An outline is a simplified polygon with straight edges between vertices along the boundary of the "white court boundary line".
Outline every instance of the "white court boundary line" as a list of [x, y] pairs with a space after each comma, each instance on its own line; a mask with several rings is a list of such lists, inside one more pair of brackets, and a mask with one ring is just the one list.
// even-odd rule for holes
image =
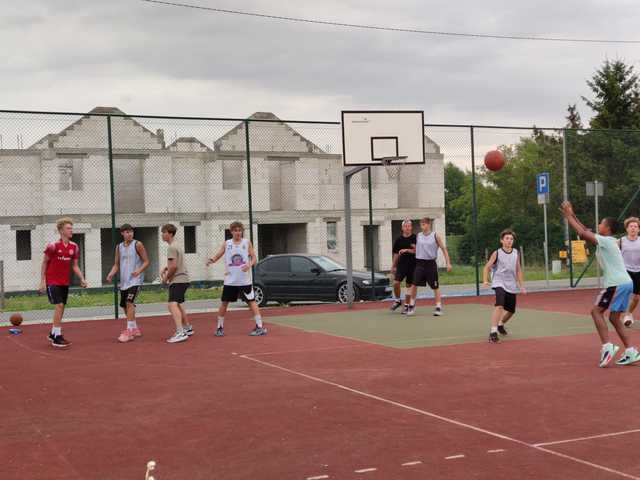
[[635, 429], [631, 430], [596, 435], [576, 438], [557, 441], [548, 442], [533, 444], [537, 447], [554, 445], [570, 443], [590, 440], [611, 437], [619, 436], [624, 435], [635, 433], [640, 433], [640, 429]]
[[284, 367], [273, 363], [253, 358], [246, 355], [240, 355], [239, 357], [267, 367], [273, 368], [294, 375], [319, 383], [331, 386], [344, 391], [390, 405], [447, 423], [480, 433], [534, 449], [541, 452], [609, 473], [633, 480], [640, 480], [640, 477], [635, 476], [601, 465], [597, 464], [575, 457], [548, 449], [542, 446], [525, 442], [521, 440], [446, 417], [408, 405], [327, 380]]

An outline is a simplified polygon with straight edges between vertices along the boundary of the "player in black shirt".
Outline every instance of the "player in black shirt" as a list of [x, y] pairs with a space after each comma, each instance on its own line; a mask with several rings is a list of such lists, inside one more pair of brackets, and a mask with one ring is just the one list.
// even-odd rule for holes
[[391, 311], [397, 310], [402, 304], [400, 297], [401, 293], [401, 282], [406, 280], [406, 291], [404, 308], [401, 314], [406, 314], [410, 307], [411, 300], [410, 289], [413, 283], [413, 277], [416, 261], [415, 257], [416, 235], [412, 233], [413, 227], [411, 220], [407, 219], [402, 222], [402, 234], [395, 241], [393, 245], [393, 255], [392, 272], [394, 275], [394, 299], [391, 307]]

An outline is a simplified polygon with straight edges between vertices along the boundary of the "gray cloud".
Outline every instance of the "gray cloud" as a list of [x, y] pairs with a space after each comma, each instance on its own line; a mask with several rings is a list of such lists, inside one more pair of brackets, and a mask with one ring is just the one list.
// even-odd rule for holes
[[[116, 105], [128, 112], [189, 115], [242, 116], [257, 110], [271, 110], [282, 117], [336, 120], [341, 108], [424, 108], [428, 122], [561, 125], [566, 105], [587, 93], [585, 81], [606, 57], [620, 57], [638, 66], [637, 46], [572, 44], [436, 37], [297, 24], [151, 5], [133, 0], [98, 2], [62, 0], [6, 3], [0, 22], [0, 48], [5, 59], [0, 86], [0, 105], [4, 108], [87, 110], [96, 105]], [[634, 2], [572, 1], [515, 3], [506, 1], [464, 2], [408, 1], [327, 1], [269, 2], [257, 0], [241, 2], [199, 0], [199, 4], [350, 22], [472, 32], [606, 38], [634, 38], [640, 15]], [[590, 113], [582, 106], [583, 118]]]

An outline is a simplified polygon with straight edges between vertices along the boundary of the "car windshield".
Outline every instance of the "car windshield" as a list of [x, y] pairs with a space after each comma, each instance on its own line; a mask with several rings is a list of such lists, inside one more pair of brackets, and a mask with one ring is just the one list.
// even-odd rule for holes
[[345, 267], [344, 267], [332, 259], [328, 257], [324, 256], [311, 256], [310, 258], [320, 266], [326, 271], [331, 272], [329, 271], [345, 270]]

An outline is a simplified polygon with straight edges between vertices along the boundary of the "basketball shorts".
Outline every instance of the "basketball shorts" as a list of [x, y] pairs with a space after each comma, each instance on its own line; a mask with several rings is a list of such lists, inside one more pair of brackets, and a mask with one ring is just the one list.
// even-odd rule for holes
[[417, 259], [414, 274], [414, 285], [422, 287], [427, 285], [434, 290], [439, 288], [439, 283], [438, 270], [436, 260], [429, 260]]
[[412, 264], [401, 264], [397, 266], [396, 272], [394, 277], [395, 281], [399, 282], [406, 281], [406, 285], [413, 285], [414, 280], [415, 264], [411, 263]]
[[506, 311], [512, 313], [516, 313], [516, 299], [517, 297], [515, 293], [508, 292], [501, 287], [494, 287], [495, 297], [495, 306], [501, 306]]
[[639, 295], [640, 293], [640, 272], [634, 272], [628, 271], [633, 283], [633, 294], [635, 295]]
[[55, 305], [62, 304], [66, 305], [68, 298], [69, 286], [52, 285], [47, 285], [47, 293], [48, 299], [50, 304]]
[[187, 290], [191, 285], [188, 283], [174, 283], [169, 285], [169, 289], [168, 302], [171, 303], [178, 303], [180, 304], [185, 302], [185, 295]]
[[245, 302], [255, 301], [255, 293], [252, 285], [237, 286], [231, 285], [224, 285], [222, 294], [221, 299], [222, 302], [236, 302], [241, 295]]
[[600, 292], [596, 299], [596, 305], [604, 310], [609, 310], [614, 313], [623, 312], [627, 311], [633, 291], [633, 282], [629, 282], [621, 285], [609, 287]]
[[120, 290], [120, 304], [121, 308], [126, 309], [127, 304], [135, 304], [136, 299], [141, 289], [141, 286], [132, 286], [125, 290]]

